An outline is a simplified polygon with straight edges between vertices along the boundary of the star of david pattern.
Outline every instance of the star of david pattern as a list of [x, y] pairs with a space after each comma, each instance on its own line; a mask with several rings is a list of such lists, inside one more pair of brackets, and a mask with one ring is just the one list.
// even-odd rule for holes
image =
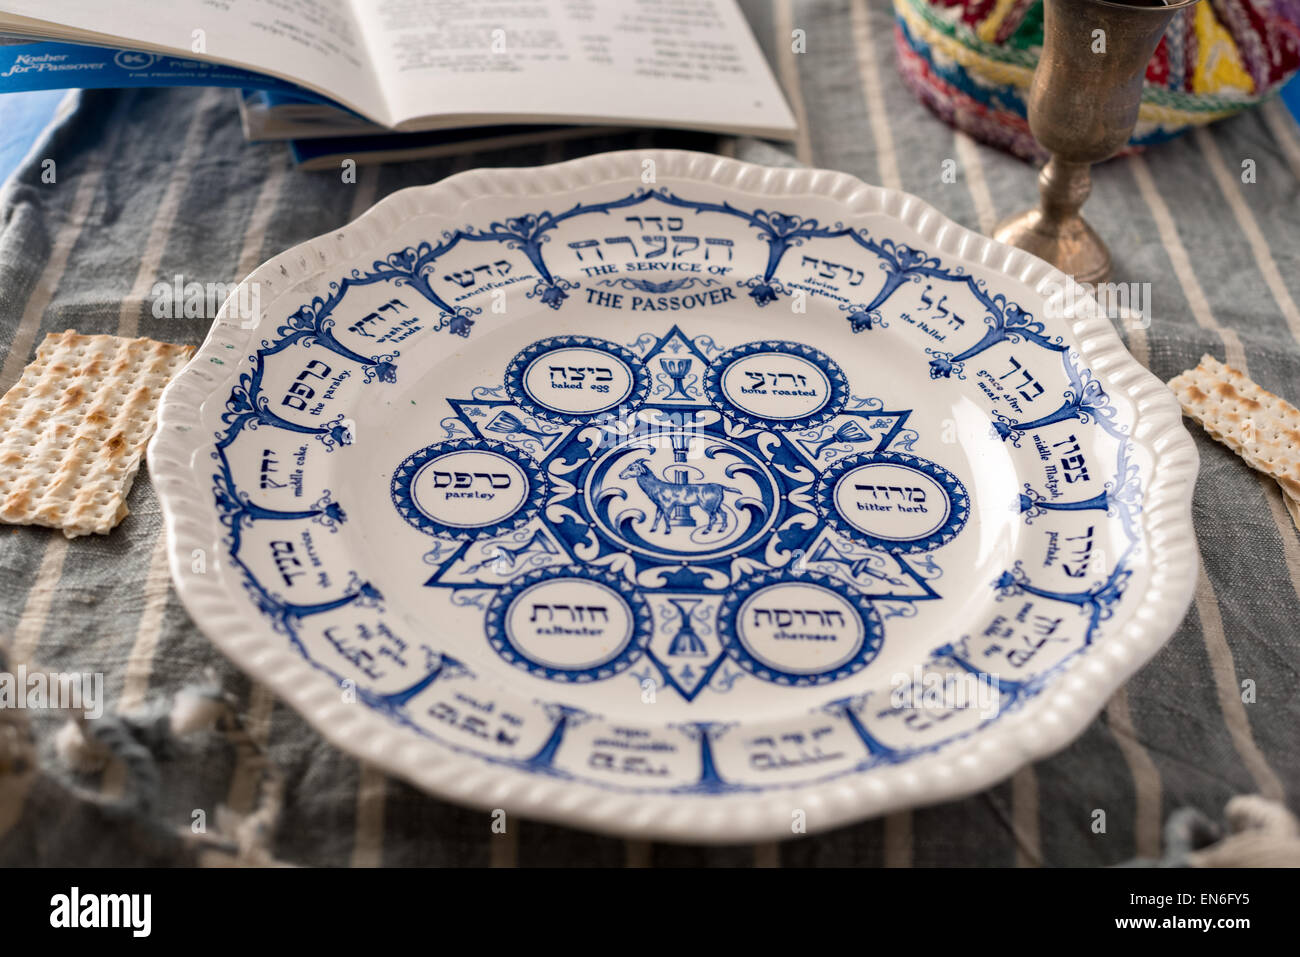
[[432, 538], [426, 587], [453, 591], [453, 601], [484, 608], [484, 638], [502, 659], [540, 679], [585, 684], [626, 676], [670, 689], [687, 701], [727, 692], [741, 679], [796, 687], [829, 684], [866, 667], [888, 639], [888, 620], [915, 614], [915, 603], [934, 600], [942, 570], [932, 553], [959, 536], [969, 518], [969, 495], [958, 477], [913, 450], [920, 436], [906, 426], [911, 410], [886, 408], [882, 400], [860, 395], [833, 359], [798, 341], [758, 340], [724, 348], [707, 335], [690, 336], [676, 325], [664, 335], [646, 334], [626, 345], [582, 335], [540, 339], [517, 353], [498, 380], [449, 399], [444, 441], [413, 451], [392, 476], [392, 502], [406, 521]]

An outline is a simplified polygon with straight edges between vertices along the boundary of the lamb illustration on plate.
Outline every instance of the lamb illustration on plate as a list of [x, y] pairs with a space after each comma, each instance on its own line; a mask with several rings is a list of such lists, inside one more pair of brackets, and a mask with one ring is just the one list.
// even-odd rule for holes
[[670, 512], [679, 508], [685, 511], [696, 505], [705, 512], [708, 520], [703, 531], [709, 532], [717, 521], [719, 532], [725, 532], [727, 527], [727, 509], [723, 500], [726, 492], [742, 495], [742, 490], [714, 482], [668, 481], [656, 475], [646, 458], [640, 458], [627, 465], [619, 474], [620, 479], [635, 479], [638, 485], [655, 506], [656, 512], [649, 531], [653, 532], [661, 522], [665, 534], [671, 534]]

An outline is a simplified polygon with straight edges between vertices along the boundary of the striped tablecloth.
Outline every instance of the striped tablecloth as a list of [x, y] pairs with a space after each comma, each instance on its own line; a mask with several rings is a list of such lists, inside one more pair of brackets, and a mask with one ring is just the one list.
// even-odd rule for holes
[[[77, 777], [57, 752], [55, 718], [33, 714], [41, 772], [0, 778], [0, 864], [188, 862], [197, 855], [173, 834], [201, 818], [215, 829], [264, 800], [262, 747], [283, 786], [268, 854], [296, 864], [1102, 865], [1161, 854], [1163, 820], [1187, 805], [1216, 820], [1233, 794], [1258, 793], [1296, 805], [1300, 791], [1300, 540], [1276, 488], [1194, 429], [1203, 462], [1194, 511], [1204, 561], [1193, 607], [1165, 649], [1121, 691], [1073, 746], [979, 795], [780, 844], [710, 848], [627, 842], [521, 820], [495, 835], [488, 815], [437, 801], [334, 750], [263, 688], [234, 671], [190, 622], [169, 584], [157, 497], [143, 473], [128, 501], [133, 514], [109, 537], [74, 540], [37, 528], [0, 529], [0, 633], [11, 660], [61, 671], [104, 673], [110, 706], [119, 711], [165, 706], [178, 689], [208, 674], [234, 695], [248, 736], [242, 748], [206, 731], [169, 744], [161, 726], [137, 726], [158, 739], [160, 758], [138, 753], [100, 773]], [[785, 156], [769, 146], [696, 135], [645, 134], [361, 170], [356, 183], [291, 168], [282, 146], [245, 146], [230, 91], [88, 92], [6, 190], [0, 209], [0, 392], [13, 383], [44, 333], [65, 328], [198, 344], [209, 321], [153, 317], [151, 290], [158, 281], [230, 282], [291, 245], [344, 224], [389, 192], [475, 166], [538, 164], [605, 149], [671, 145], [831, 167], [916, 194], [980, 231], [1037, 197], [1031, 168], [975, 144], [930, 117], [903, 87], [894, 65], [892, 12], [886, 0], [750, 0], [745, 9], [786, 90], [804, 132]], [[1088, 216], [1114, 248], [1120, 281], [1151, 283], [1150, 327], [1123, 330], [1131, 353], [1164, 380], [1213, 352], [1277, 393], [1300, 397], [1300, 132], [1279, 103], [1097, 170]], [[794, 29], [806, 31], [806, 53], [791, 52]], [[43, 183], [41, 159], [54, 159], [55, 183]]]

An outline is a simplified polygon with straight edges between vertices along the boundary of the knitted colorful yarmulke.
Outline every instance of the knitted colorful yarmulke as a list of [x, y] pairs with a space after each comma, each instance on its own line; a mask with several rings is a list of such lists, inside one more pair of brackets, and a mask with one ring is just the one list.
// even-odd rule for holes
[[[1026, 121], [1026, 98], [1043, 39], [1042, 0], [895, 0], [897, 46], [903, 78], [927, 106], [948, 123], [981, 140], [1026, 158], [1040, 159], [1046, 156], [1031, 134]], [[1276, 90], [1300, 67], [1300, 0], [1206, 0], [1175, 15], [1148, 66], [1139, 120], [1129, 147], [1138, 147], [1171, 138], [1191, 126], [1212, 122], [1257, 104]]]

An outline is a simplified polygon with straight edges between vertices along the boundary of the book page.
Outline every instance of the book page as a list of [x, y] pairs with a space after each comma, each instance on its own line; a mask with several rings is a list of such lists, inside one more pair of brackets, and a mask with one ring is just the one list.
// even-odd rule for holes
[[353, 0], [372, 64], [398, 127], [410, 129], [492, 122], [614, 123], [741, 132], [790, 139], [796, 124], [735, 0]]
[[378, 83], [370, 69], [350, 0], [111, 0], [4, 0], [0, 23], [8, 30], [79, 42], [119, 45], [128, 49], [171, 53], [244, 67], [301, 84], [384, 124], [390, 121]]

